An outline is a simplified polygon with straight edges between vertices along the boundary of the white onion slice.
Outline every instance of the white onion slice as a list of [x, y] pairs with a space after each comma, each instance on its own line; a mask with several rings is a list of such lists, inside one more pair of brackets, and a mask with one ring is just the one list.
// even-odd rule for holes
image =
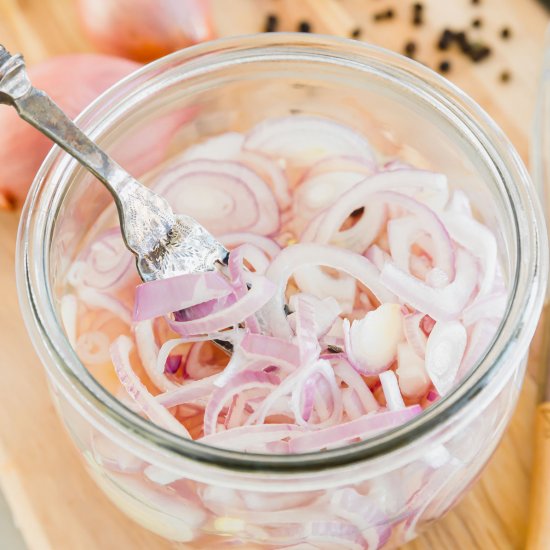
[[351, 363], [360, 372], [364, 374], [377, 374], [389, 368], [396, 357], [398, 344], [404, 340], [402, 307], [398, 304], [392, 303], [386, 303], [381, 305], [375, 310], [368, 312], [363, 319], [353, 321], [349, 333], [349, 346], [346, 350]]
[[426, 370], [424, 359], [418, 356], [413, 349], [411, 345], [404, 343], [399, 343], [397, 351], [397, 357], [398, 367], [396, 371], [400, 390], [405, 397], [412, 398], [418, 398], [426, 394], [430, 386], [431, 382], [430, 378]]
[[[314, 309], [314, 313], [316, 329], [316, 334], [318, 339], [326, 335], [331, 329], [342, 311], [342, 308], [338, 300], [333, 297], [329, 297], [322, 299], [312, 295], [306, 295]], [[290, 297], [289, 303], [291, 311], [296, 309], [296, 299], [301, 294], [295, 294]], [[295, 330], [296, 324], [295, 313], [290, 313], [287, 318], [292, 329]]]
[[130, 325], [132, 321], [132, 315], [129, 309], [118, 299], [90, 287], [80, 287], [77, 291], [78, 298], [89, 307], [93, 309], [103, 309], [111, 313], [120, 319], [126, 324]]
[[387, 406], [389, 410], [396, 411], [401, 410], [405, 408], [405, 404], [403, 400], [395, 373], [389, 369], [388, 371], [382, 372], [379, 377], [384, 395], [386, 399]]
[[281, 118], [269, 119], [257, 125], [247, 136], [244, 143], [244, 149], [252, 151], [258, 151], [275, 158], [284, 158], [295, 164], [302, 165], [309, 164], [327, 155], [350, 155], [371, 160], [375, 157], [368, 142], [364, 137], [348, 127], [320, 117], [303, 115], [295, 115]]
[[478, 297], [472, 304], [465, 308], [462, 314], [462, 320], [465, 326], [471, 325], [482, 319], [491, 319], [498, 320], [502, 319], [505, 313], [508, 300], [507, 294], [498, 292]]
[[479, 295], [482, 296], [489, 293], [493, 289], [497, 267], [497, 244], [495, 236], [487, 227], [468, 216], [455, 213], [445, 213], [442, 218], [448, 231], [453, 240], [472, 253], [482, 264], [482, 278], [479, 290]]
[[266, 156], [248, 151], [243, 151], [244, 135], [236, 132], [229, 132], [209, 139], [188, 149], [181, 158], [186, 161], [197, 160], [224, 160], [240, 162], [256, 172], [264, 181], [268, 180], [274, 195], [278, 202], [281, 209], [286, 209], [291, 203], [291, 199], [288, 182], [282, 170], [277, 164]]
[[134, 257], [124, 245], [120, 229], [116, 227], [105, 231], [90, 244], [79, 257], [78, 261], [80, 278], [77, 285], [102, 291], [115, 291], [129, 281], [131, 277], [135, 276], [133, 268]]
[[426, 350], [426, 369], [438, 393], [443, 396], [450, 390], [457, 376], [467, 343], [467, 334], [463, 325], [457, 321], [439, 321], [435, 325], [428, 338]]
[[466, 252], [458, 249], [456, 259], [456, 276], [452, 283], [442, 288], [434, 288], [401, 270], [389, 262], [385, 264], [380, 275], [380, 282], [399, 297], [402, 301], [427, 314], [437, 321], [454, 319], [459, 316], [470, 300], [475, 289], [478, 277], [478, 269], [472, 257]]
[[458, 377], [461, 378], [471, 371], [487, 349], [494, 338], [497, 332], [500, 320], [490, 319], [479, 319], [470, 329], [470, 334], [467, 347], [459, 370]]
[[405, 271], [410, 272], [411, 246], [424, 231], [423, 220], [417, 217], [409, 216], [402, 217], [390, 220], [387, 225], [388, 241], [391, 256], [396, 266]]
[[261, 425], [241, 426], [199, 438], [198, 442], [227, 449], [240, 450], [248, 450], [251, 446], [273, 442], [282, 440], [304, 432], [304, 428], [299, 427], [294, 424], [259, 424]]
[[136, 474], [143, 471], [146, 463], [134, 454], [121, 447], [109, 438], [98, 432], [93, 432], [91, 439], [91, 446], [94, 457], [101, 465], [111, 471], [127, 474]]
[[164, 407], [169, 408], [198, 400], [208, 396], [213, 392], [215, 388], [214, 383], [219, 375], [217, 374], [197, 380], [187, 382], [181, 386], [177, 386], [173, 389], [165, 392], [155, 397], [156, 401]]

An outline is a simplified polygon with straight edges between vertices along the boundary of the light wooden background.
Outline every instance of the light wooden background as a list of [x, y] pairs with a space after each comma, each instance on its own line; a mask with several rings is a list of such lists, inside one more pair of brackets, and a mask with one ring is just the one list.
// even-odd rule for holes
[[[10, 503], [17, 521], [31, 550], [145, 550], [170, 548], [169, 544], [133, 524], [112, 506], [86, 475], [50, 404], [40, 363], [32, 350], [19, 313], [15, 289], [14, 256], [18, 213], [0, 213], [0, 485]], [[414, 39], [419, 47], [418, 58], [435, 67], [444, 56], [433, 48], [436, 35], [444, 26], [463, 28], [475, 17], [483, 18], [484, 27], [481, 34], [494, 46], [494, 56], [478, 66], [452, 55], [453, 70], [448, 77], [469, 93], [491, 114], [507, 133], [526, 161], [537, 77], [542, 58], [543, 38], [549, 14], [534, 0], [482, 0], [479, 7], [471, 6], [471, 0], [425, 0], [425, 24], [419, 29], [410, 25], [411, 0], [213, 0], [216, 23], [221, 35], [257, 32], [261, 30], [266, 12], [279, 13], [282, 30], [295, 30], [299, 19], [306, 18], [318, 32], [346, 35], [357, 25], [363, 28], [363, 39], [400, 51], [407, 40]], [[481, 478], [457, 507], [421, 537], [407, 546], [407, 550], [506, 550], [523, 548], [527, 518], [528, 485], [531, 460], [531, 434], [536, 390], [532, 362], [514, 418], [498, 450]], [[0, 42], [13, 51], [22, 51], [30, 64], [56, 54], [92, 50], [75, 24], [74, 9], [71, 0], [0, 0]], [[396, 20], [376, 25], [372, 23], [372, 13], [388, 7], [395, 9]], [[504, 24], [512, 28], [512, 40], [503, 43], [497, 36]], [[498, 76], [504, 69], [511, 71], [512, 79], [507, 85], [500, 84]]]

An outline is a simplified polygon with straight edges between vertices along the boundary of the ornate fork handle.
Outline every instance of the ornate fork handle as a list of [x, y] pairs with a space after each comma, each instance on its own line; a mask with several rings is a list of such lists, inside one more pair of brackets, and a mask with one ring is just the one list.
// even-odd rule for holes
[[191, 217], [182, 215], [175, 215], [166, 200], [138, 182], [83, 133], [44, 92], [33, 87], [27, 74], [22, 56], [12, 55], [0, 44], [0, 102], [14, 107], [21, 118], [31, 124], [66, 151], [98, 178], [112, 194], [117, 207], [123, 237], [127, 246], [137, 257], [137, 267], [142, 279], [147, 281], [181, 274], [215, 269], [216, 265], [227, 261], [228, 252], [207, 230]]

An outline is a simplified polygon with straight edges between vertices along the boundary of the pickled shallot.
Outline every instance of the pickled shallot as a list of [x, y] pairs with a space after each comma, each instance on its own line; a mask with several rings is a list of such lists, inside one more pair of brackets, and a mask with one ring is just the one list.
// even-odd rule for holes
[[[229, 265], [213, 272], [191, 274], [139, 284], [129, 253], [122, 246], [118, 230], [110, 228], [94, 236], [74, 262], [67, 281], [70, 289], [61, 306], [66, 329], [89, 370], [151, 421], [168, 430], [201, 443], [239, 451], [283, 454], [321, 451], [358, 442], [415, 419], [427, 407], [447, 395], [474, 366], [495, 335], [507, 303], [507, 289], [498, 261], [495, 235], [473, 215], [467, 196], [447, 182], [446, 175], [418, 169], [398, 159], [380, 159], [365, 137], [352, 128], [315, 116], [295, 115], [262, 122], [245, 134], [232, 132], [204, 140], [151, 174], [149, 184], [168, 199], [177, 212], [193, 216], [230, 249]], [[319, 527], [320, 536], [347, 537], [341, 523]], [[231, 343], [232, 354], [222, 351], [213, 341]], [[105, 358], [106, 341], [110, 346], [110, 361]]]

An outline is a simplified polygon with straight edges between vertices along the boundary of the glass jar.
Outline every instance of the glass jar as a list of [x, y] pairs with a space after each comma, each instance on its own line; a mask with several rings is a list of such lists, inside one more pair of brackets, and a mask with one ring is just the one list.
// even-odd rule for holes
[[178, 52], [141, 69], [103, 94], [78, 120], [81, 127], [138, 178], [198, 140], [230, 130], [244, 131], [265, 118], [302, 112], [324, 116], [351, 126], [365, 134], [379, 153], [447, 174], [451, 187], [464, 189], [473, 201], [477, 216], [495, 231], [510, 295], [505, 317], [492, 344], [456, 390], [405, 425], [348, 447], [304, 455], [253, 455], [208, 447], [167, 432], [138, 416], [96, 382], [80, 362], [61, 326], [59, 306], [68, 265], [104, 215], [113, 215], [110, 197], [102, 186], [59, 149], [53, 149], [38, 174], [23, 213], [19, 236], [18, 279], [20, 298], [28, 330], [45, 367], [56, 406], [91, 475], [116, 505], [145, 527], [188, 548], [262, 548], [329, 549], [392, 548], [414, 537], [420, 530], [446, 512], [476, 478], [494, 450], [513, 411], [525, 369], [527, 350], [540, 314], [547, 275], [547, 244], [542, 216], [525, 169], [511, 145], [483, 111], [447, 81], [421, 65], [384, 50], [347, 40], [299, 34], [269, 34], [222, 40]]

